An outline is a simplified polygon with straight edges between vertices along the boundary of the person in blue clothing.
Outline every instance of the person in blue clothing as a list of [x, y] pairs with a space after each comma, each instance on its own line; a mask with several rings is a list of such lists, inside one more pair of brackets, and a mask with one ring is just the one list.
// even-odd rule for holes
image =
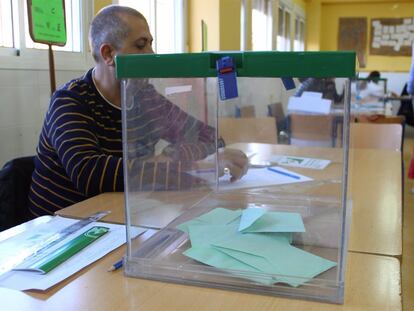
[[[412, 62], [409, 74], [409, 78], [407, 84], [407, 93], [411, 95], [413, 97], [412, 100], [412, 104], [414, 107], [414, 41], [412, 44]], [[414, 158], [412, 158], [409, 166], [408, 175], [409, 178], [414, 179]], [[410, 192], [414, 193], [414, 188], [410, 190], [412, 191]]]
[[412, 62], [410, 71], [409, 76], [409, 78], [407, 84], [407, 90], [408, 94], [413, 95], [414, 95], [414, 43], [413, 41], [412, 48]]

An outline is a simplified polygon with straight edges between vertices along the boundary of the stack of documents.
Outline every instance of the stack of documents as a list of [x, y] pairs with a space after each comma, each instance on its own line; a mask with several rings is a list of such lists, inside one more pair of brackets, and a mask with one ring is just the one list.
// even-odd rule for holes
[[268, 274], [270, 277], [251, 277], [252, 280], [262, 284], [270, 285], [276, 283], [285, 283], [295, 287], [299, 286], [321, 273], [335, 266], [335, 262], [320, 257], [291, 245], [293, 232], [305, 232], [305, 228], [300, 214], [287, 212], [269, 212], [259, 208], [250, 208], [243, 210], [232, 210], [221, 208], [216, 208], [205, 214], [179, 225], [178, 229], [188, 233], [192, 246], [183, 254], [202, 263], [218, 268]]
[[304, 92], [301, 97], [290, 96], [287, 108], [288, 112], [296, 112], [316, 114], [324, 114], [326, 115], [330, 113], [332, 102], [331, 100], [322, 98], [322, 93], [312, 92]]
[[287, 166], [304, 168], [321, 170], [326, 168], [331, 162], [330, 160], [324, 159], [309, 158], [294, 156], [272, 155], [269, 159], [270, 162], [273, 162], [278, 164], [279, 165]]

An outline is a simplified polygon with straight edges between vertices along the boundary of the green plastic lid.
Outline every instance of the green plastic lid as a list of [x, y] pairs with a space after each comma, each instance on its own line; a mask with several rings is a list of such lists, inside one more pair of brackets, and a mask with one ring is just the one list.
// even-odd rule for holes
[[356, 54], [352, 51], [339, 51], [337, 52], [219, 52], [197, 53], [167, 54], [138, 54], [120, 55], [116, 57], [116, 74], [118, 79], [129, 78], [167, 78], [190, 77], [213, 77], [217, 76], [216, 65], [216, 60], [225, 56], [231, 56], [236, 65], [238, 77], [313, 77], [317, 78], [332, 77], [346, 77], [351, 78], [355, 77], [356, 59]]

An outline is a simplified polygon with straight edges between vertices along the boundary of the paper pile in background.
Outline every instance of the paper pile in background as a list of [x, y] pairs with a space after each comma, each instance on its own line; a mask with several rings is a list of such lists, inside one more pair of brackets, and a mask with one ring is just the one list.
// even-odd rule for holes
[[[335, 262], [320, 257], [291, 245], [293, 232], [305, 232], [305, 228], [300, 214], [287, 212], [268, 212], [259, 208], [250, 208], [243, 210], [230, 210], [222, 208], [216, 208], [207, 213], [182, 224], [176, 227], [189, 235], [192, 246], [182, 254], [200, 262], [217, 268], [269, 274], [269, 277], [252, 277], [251, 279], [259, 283], [270, 285], [276, 283], [286, 283], [292, 286], [296, 287], [308, 281], [317, 275], [335, 266]], [[271, 275], [280, 275], [275, 277]]]
[[304, 92], [301, 97], [290, 96], [287, 108], [288, 112], [298, 112], [316, 114], [324, 114], [326, 115], [330, 113], [332, 102], [331, 100], [322, 98], [322, 94], [314, 92]]
[[330, 160], [323, 159], [309, 158], [293, 156], [286, 156], [272, 155], [269, 159], [270, 162], [272, 162], [285, 166], [298, 167], [303, 168], [316, 169], [321, 170], [326, 168], [331, 162]]

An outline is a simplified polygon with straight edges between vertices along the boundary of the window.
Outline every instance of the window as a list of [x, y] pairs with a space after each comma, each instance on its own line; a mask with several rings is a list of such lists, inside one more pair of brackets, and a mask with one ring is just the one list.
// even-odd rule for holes
[[[10, 47], [18, 49], [20, 45], [18, 33], [20, 19], [24, 19], [24, 48], [46, 49], [48, 45], [35, 43], [30, 39], [29, 31], [27, 9], [27, 1], [23, 0], [0, 0], [0, 46], [5, 47]], [[65, 0], [66, 23], [67, 37], [67, 42], [65, 46], [61, 47], [54, 46], [53, 49], [62, 51], [81, 52], [82, 42], [81, 27], [82, 21], [81, 0]]]
[[[252, 9], [251, 13], [252, 23], [252, 50], [276, 50], [281, 51], [304, 50], [304, 13], [300, 7], [296, 5], [290, 0], [279, 0], [279, 5], [275, 6], [273, 0], [252, 0]], [[243, 10], [242, 15], [243, 18]]]
[[278, 28], [277, 45], [277, 49], [280, 51], [284, 51], [285, 49], [285, 45], [284, 26], [284, 13], [283, 9], [279, 7], [278, 12]]
[[271, 1], [267, 0], [254, 0], [252, 4], [252, 51], [259, 51], [272, 50], [272, 35], [273, 25], [272, 10]]
[[14, 47], [13, 32], [13, 16], [12, 5], [11, 0], [0, 0], [0, 47]]
[[[33, 68], [44, 69], [48, 67], [47, 48], [47, 44], [34, 43], [31, 39], [29, 33], [27, 9], [27, 0], [0, 0], [0, 68]], [[88, 50], [84, 48], [88, 46], [87, 37], [87, 31], [93, 12], [93, 1], [71, 0], [64, 0], [65, 4], [67, 43], [64, 47], [53, 46], [56, 66], [57, 69], [83, 70], [91, 65], [91, 60]]]
[[[81, 5], [80, 0], [65, 0], [65, 17], [66, 23], [67, 41], [65, 46], [53, 46], [53, 50], [65, 51], [76, 52], [81, 52], [81, 44], [82, 40], [81, 29]], [[27, 12], [27, 1], [24, 1], [25, 40], [25, 44], [26, 48], [47, 49], [48, 47], [47, 45], [33, 42], [30, 36], [29, 31]]]
[[118, 0], [118, 4], [134, 8], [143, 14], [146, 18], [150, 28], [150, 30], [154, 38], [153, 48], [156, 53], [176, 53], [184, 51], [185, 16], [184, 13], [185, 0], [142, 0], [138, 1], [134, 0]]
[[278, 27], [277, 46], [277, 50], [280, 51], [290, 51], [292, 50], [291, 45], [291, 15], [290, 11], [283, 7], [279, 7], [278, 12]]
[[303, 51], [304, 49], [304, 21], [300, 18], [298, 16], [295, 20], [295, 34], [294, 47], [294, 51]]
[[285, 44], [285, 50], [290, 51], [291, 49], [291, 37], [290, 39], [291, 33], [291, 26], [290, 28], [291, 22], [291, 14], [287, 11], [285, 10], [284, 28]]

